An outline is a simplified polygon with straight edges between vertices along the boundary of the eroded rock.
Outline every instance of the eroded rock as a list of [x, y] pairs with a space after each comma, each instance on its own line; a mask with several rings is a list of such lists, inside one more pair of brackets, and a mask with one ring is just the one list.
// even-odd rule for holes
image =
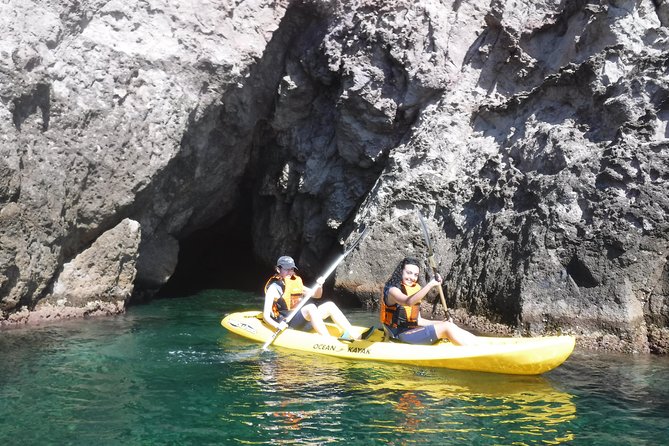
[[[295, 256], [305, 274], [314, 276], [350, 233], [364, 224], [371, 227], [370, 235], [336, 272], [335, 289], [353, 293], [371, 307], [396, 263], [405, 255], [421, 255], [423, 243], [415, 211], [426, 215], [446, 285], [448, 303], [464, 323], [503, 333], [506, 327], [525, 334], [578, 333], [581, 344], [625, 351], [666, 351], [668, 276], [667, 198], [669, 126], [667, 63], [667, 1], [640, 0], [587, 3], [387, 1], [248, 1], [236, 5], [213, 2], [180, 3], [152, 0], [135, 4], [113, 1], [43, 3], [11, 1], [0, 6], [0, 135], [0, 319], [10, 320], [57, 303], [56, 292], [79, 289], [78, 308], [89, 306], [94, 293], [73, 281], [84, 268], [64, 268], [127, 216], [142, 227], [137, 253], [137, 286], [155, 291], [175, 271], [180, 241], [199, 230], [235, 217], [235, 212], [250, 212], [253, 254], [270, 266], [280, 252]], [[117, 274], [110, 264], [91, 267], [101, 278]], [[427, 302], [423, 311], [440, 311]]]

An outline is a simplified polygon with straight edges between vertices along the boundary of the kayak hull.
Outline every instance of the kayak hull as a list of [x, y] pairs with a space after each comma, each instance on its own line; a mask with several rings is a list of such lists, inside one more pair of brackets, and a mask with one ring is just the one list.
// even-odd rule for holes
[[[495, 373], [526, 375], [537, 375], [550, 371], [564, 362], [574, 350], [575, 340], [574, 336], [554, 336], [523, 338], [519, 337], [479, 337], [480, 343], [474, 346], [458, 346], [444, 340], [434, 345], [415, 345], [384, 341], [385, 336], [382, 330], [377, 330], [368, 339], [344, 343], [336, 338], [340, 333], [336, 326], [328, 324], [328, 329], [333, 336], [323, 336], [316, 333], [287, 329], [278, 335], [271, 345], [323, 355], [355, 360], [377, 361], [420, 366]], [[221, 321], [221, 325], [233, 333], [257, 342], [266, 343], [276, 330], [263, 322], [261, 311], [247, 311], [229, 314]], [[353, 326], [352, 333], [362, 333], [366, 328]]]

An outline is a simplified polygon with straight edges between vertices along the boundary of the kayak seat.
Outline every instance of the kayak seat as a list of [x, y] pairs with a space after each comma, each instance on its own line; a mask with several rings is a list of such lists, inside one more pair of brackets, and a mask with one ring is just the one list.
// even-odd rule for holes
[[368, 329], [361, 333], [360, 338], [360, 340], [367, 340], [374, 334], [377, 329], [379, 329], [380, 328], [375, 325], [370, 326]]
[[396, 342], [401, 343], [401, 341], [396, 337], [393, 334], [387, 327], [385, 324], [382, 324], [382, 328], [384, 332], [384, 337], [383, 341], [386, 342]]

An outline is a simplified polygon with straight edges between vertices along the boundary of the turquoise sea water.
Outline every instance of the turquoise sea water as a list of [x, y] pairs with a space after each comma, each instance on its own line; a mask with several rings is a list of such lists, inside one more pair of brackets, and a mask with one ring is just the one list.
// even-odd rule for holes
[[[554, 444], [597, 445], [666, 445], [669, 428], [669, 358], [631, 357], [577, 351], [563, 366], [541, 377], [508, 376], [345, 361], [274, 349], [265, 352], [257, 345], [224, 331], [219, 322], [223, 313], [260, 307], [261, 299], [245, 292], [214, 290], [186, 298], [160, 300], [132, 308], [120, 317], [58, 323], [31, 329], [0, 331], [0, 445], [176, 445], [291, 444], [297, 445], [372, 444], [406, 445], [417, 444], [517, 445]], [[375, 314], [353, 309], [349, 318], [363, 325], [374, 321]]]

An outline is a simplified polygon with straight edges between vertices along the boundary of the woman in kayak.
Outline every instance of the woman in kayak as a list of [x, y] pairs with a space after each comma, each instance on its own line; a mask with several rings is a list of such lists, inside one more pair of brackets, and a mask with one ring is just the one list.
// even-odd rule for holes
[[[271, 277], [265, 286], [265, 297], [263, 313], [263, 318], [266, 323], [277, 329], [285, 328], [285, 320], [302, 298], [308, 293], [318, 299], [322, 297], [322, 291], [323, 279], [319, 277], [315, 289], [311, 289], [304, 286], [302, 280], [295, 272], [297, 268], [292, 257], [282, 256], [277, 260], [276, 269], [276, 274]], [[324, 322], [328, 317], [343, 331], [340, 340], [349, 341], [358, 339], [351, 334], [351, 324], [336, 305], [329, 301], [318, 306], [312, 303], [305, 304], [289, 322], [288, 326], [294, 329], [308, 331], [312, 328], [321, 335], [331, 336]]]
[[423, 288], [417, 283], [420, 271], [419, 262], [415, 259], [407, 257], [400, 262], [390, 278], [385, 284], [381, 301], [381, 321], [394, 338], [406, 343], [430, 345], [435, 343], [441, 339], [448, 339], [456, 345], [472, 345], [477, 343], [477, 337], [449, 321], [435, 321], [422, 318], [420, 314], [420, 303], [432, 288], [441, 285], [441, 277], [435, 277]]

